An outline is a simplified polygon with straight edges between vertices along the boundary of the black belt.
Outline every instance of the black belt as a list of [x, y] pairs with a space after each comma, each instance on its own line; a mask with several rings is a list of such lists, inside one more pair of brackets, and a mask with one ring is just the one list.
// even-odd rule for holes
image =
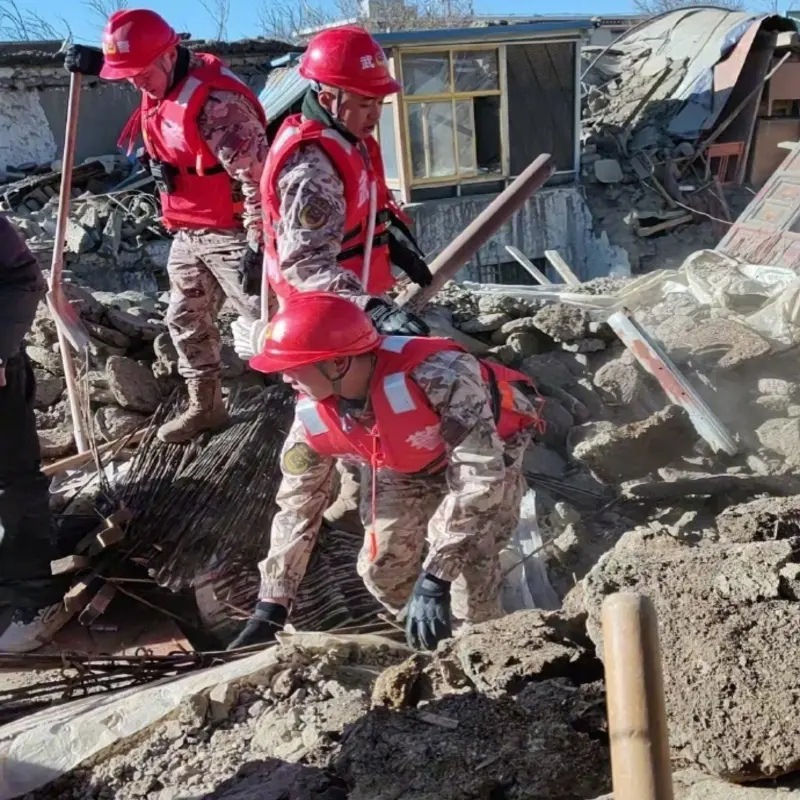
[[[360, 244], [342, 251], [337, 255], [337, 261], [344, 261], [357, 256], [363, 256], [365, 249], [363, 244]], [[373, 250], [383, 246], [388, 245], [391, 236], [387, 230], [373, 237]]]
[[[375, 223], [376, 227], [382, 224], [388, 223], [391, 219], [391, 213], [387, 208], [378, 212], [375, 217]], [[352, 229], [344, 234], [342, 238], [342, 243], [343, 243], [357, 236], [361, 232], [363, 225], [360, 223]]]

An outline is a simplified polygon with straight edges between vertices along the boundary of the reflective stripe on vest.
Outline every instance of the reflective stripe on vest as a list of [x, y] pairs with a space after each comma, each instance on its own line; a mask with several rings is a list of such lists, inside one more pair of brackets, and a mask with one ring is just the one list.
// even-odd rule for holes
[[395, 414], [400, 414], [416, 410], [417, 406], [408, 387], [406, 375], [402, 372], [397, 372], [384, 377], [383, 382], [383, 389], [392, 410]]
[[387, 336], [381, 341], [380, 349], [395, 353], [400, 353], [405, 348], [411, 337], [401, 336]]
[[203, 84], [200, 80], [190, 75], [185, 81], [183, 86], [178, 96], [174, 102], [178, 105], [184, 107], [188, 106], [189, 101], [194, 93]]
[[303, 398], [296, 404], [296, 415], [311, 436], [318, 436], [326, 433], [330, 430], [319, 413], [316, 402], [308, 398]]

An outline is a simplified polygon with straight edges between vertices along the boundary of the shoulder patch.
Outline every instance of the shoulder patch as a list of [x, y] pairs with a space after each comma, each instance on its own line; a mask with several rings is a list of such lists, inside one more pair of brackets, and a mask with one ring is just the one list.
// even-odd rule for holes
[[311, 230], [318, 230], [328, 221], [331, 215], [332, 211], [330, 204], [323, 198], [317, 197], [313, 197], [308, 200], [300, 210], [298, 216], [298, 220], [302, 227]]
[[307, 443], [301, 442], [289, 448], [284, 454], [282, 460], [282, 467], [284, 472], [289, 475], [298, 476], [302, 475], [309, 471], [312, 467], [319, 463], [319, 456]]

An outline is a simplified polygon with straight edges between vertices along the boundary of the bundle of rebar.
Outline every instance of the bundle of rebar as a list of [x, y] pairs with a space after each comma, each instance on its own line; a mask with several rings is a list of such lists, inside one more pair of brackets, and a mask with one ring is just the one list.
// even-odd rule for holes
[[239, 564], [255, 564], [268, 551], [271, 522], [276, 509], [274, 499], [280, 479], [279, 454], [293, 416], [294, 396], [287, 387], [276, 385], [255, 393], [234, 395], [228, 403], [233, 423], [226, 429], [187, 445], [164, 444], [154, 435], [159, 423], [178, 413], [177, 402], [164, 410], [140, 446], [124, 484], [119, 491], [120, 498], [133, 516], [127, 530], [125, 556], [141, 559], [158, 582], [175, 590], [190, 586], [194, 577], [217, 562], [234, 571]]

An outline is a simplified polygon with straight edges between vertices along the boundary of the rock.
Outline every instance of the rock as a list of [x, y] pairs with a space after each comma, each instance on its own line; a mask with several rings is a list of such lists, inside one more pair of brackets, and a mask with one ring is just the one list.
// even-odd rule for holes
[[568, 367], [552, 353], [535, 355], [524, 360], [519, 368], [536, 383], [545, 383], [551, 386], [562, 389], [573, 385], [577, 379]]
[[159, 334], [166, 332], [166, 327], [163, 323], [138, 317], [131, 313], [111, 308], [107, 310], [107, 318], [110, 324], [130, 338], [154, 341]]
[[481, 313], [476, 316], [458, 324], [457, 327], [464, 332], [470, 334], [487, 333], [495, 331], [499, 329], [512, 318], [506, 313]]
[[478, 308], [480, 313], [487, 314], [505, 314], [512, 317], [517, 317], [526, 315], [529, 309], [529, 305], [524, 300], [508, 295], [481, 295], [478, 299]]
[[511, 348], [514, 352], [518, 360], [537, 354], [542, 350], [542, 342], [536, 334], [529, 332], [517, 332], [511, 334], [506, 342], [506, 346]]
[[589, 318], [587, 312], [582, 309], [559, 304], [553, 304], [540, 309], [533, 318], [537, 328], [558, 342], [568, 342], [584, 338], [588, 331]]
[[232, 683], [227, 682], [216, 685], [212, 688], [209, 694], [209, 708], [212, 722], [219, 723], [225, 721], [238, 700], [238, 688]]
[[574, 426], [575, 421], [571, 414], [558, 402], [552, 398], [546, 398], [540, 412], [541, 417], [545, 420], [545, 430], [543, 434], [537, 436], [537, 440], [545, 445], [557, 448], [563, 448], [570, 430]]
[[419, 698], [420, 689], [419, 684], [422, 674], [424, 663], [423, 657], [419, 654], [415, 654], [399, 664], [390, 666], [379, 675], [374, 684], [371, 696], [371, 708], [383, 707], [395, 710], [416, 706]]
[[695, 327], [680, 338], [680, 343], [691, 352], [693, 360], [700, 361], [706, 368], [732, 369], [748, 361], [765, 356], [773, 349], [767, 340], [750, 328], [727, 318], [720, 317], [706, 321]]
[[499, 346], [489, 348], [488, 353], [494, 356], [507, 366], [515, 367], [518, 362], [519, 356], [516, 350], [509, 345], [501, 345]]
[[785, 457], [789, 463], [796, 465], [800, 464], [800, 418], [778, 418], [768, 420], [756, 429], [755, 433], [762, 446]]
[[94, 416], [95, 426], [104, 440], [109, 442], [128, 435], [139, 428], [148, 419], [145, 415], [113, 406], [106, 406], [98, 409]]
[[517, 333], [532, 333], [538, 330], [533, 317], [525, 317], [517, 319], [513, 319], [506, 322], [492, 335], [492, 344], [499, 345], [505, 343], [512, 334]]
[[609, 361], [597, 370], [592, 381], [594, 386], [601, 390], [606, 401], [615, 405], [628, 406], [636, 402], [644, 391], [644, 376], [640, 368], [635, 364], [627, 363], [621, 359]]
[[126, 335], [118, 330], [87, 321], [85, 324], [89, 334], [100, 342], [123, 352], [131, 345], [131, 339]]
[[94, 322], [102, 323], [105, 309], [89, 292], [73, 283], [66, 283], [64, 286], [64, 292], [68, 299], [75, 307], [81, 317]]
[[608, 483], [619, 483], [645, 476], [681, 457], [690, 454], [698, 438], [686, 412], [678, 406], [670, 406], [642, 421], [619, 426], [608, 423], [589, 423], [583, 427], [582, 440], [572, 449], [572, 456], [583, 463], [602, 480]]
[[606, 342], [601, 339], [591, 337], [572, 342], [561, 342], [562, 349], [568, 352], [583, 353], [599, 352], [606, 349]]
[[154, 341], [153, 346], [156, 357], [156, 361], [152, 366], [153, 371], [156, 378], [165, 378], [178, 375], [178, 354], [169, 334], [165, 332], [158, 335]]
[[118, 356], [113, 356], [108, 359], [106, 366], [106, 373], [110, 389], [119, 405], [125, 409], [150, 414], [156, 410], [161, 400], [158, 384], [151, 371], [129, 358]]
[[27, 354], [31, 361], [38, 365], [54, 376], [63, 377], [63, 367], [59, 353], [52, 350], [34, 345], [29, 345], [26, 349]]
[[736, 783], [779, 777], [800, 767], [800, 717], [790, 712], [796, 700], [796, 680], [792, 666], [800, 661], [800, 638], [796, 636], [797, 603], [781, 596], [782, 570], [798, 560], [799, 539], [737, 544], [702, 542], [694, 547], [677, 541], [672, 536], [637, 530], [624, 535], [613, 551], [600, 561], [585, 579], [584, 594], [589, 634], [602, 654], [601, 602], [615, 591], [639, 592], [651, 598], [658, 614], [667, 708], [673, 760], [683, 764], [694, 764], [710, 774]]
[[756, 399], [755, 404], [764, 411], [770, 414], [776, 414], [782, 416], [787, 415], [792, 403], [791, 398], [786, 395], [761, 395]]
[[785, 396], [791, 398], [798, 398], [798, 384], [786, 380], [774, 378], [760, 378], [757, 383], [758, 391], [763, 395], [774, 395]]
[[527, 472], [544, 474], [553, 477], [561, 477], [566, 470], [566, 462], [558, 453], [538, 442], [528, 448], [523, 457], [523, 469]]
[[38, 431], [38, 435], [42, 459], [55, 459], [63, 457], [70, 454], [75, 448], [75, 443], [71, 424], [67, 423], [62, 423], [56, 427]]
[[68, 252], [79, 255], [92, 249], [94, 243], [93, 238], [89, 231], [71, 217], [67, 219], [67, 223], [65, 247]]
[[624, 177], [621, 166], [616, 159], [600, 159], [594, 162], [594, 170], [596, 179], [601, 183], [608, 184], [620, 183]]
[[58, 333], [55, 321], [47, 316], [37, 316], [34, 320], [28, 336], [28, 341], [32, 344], [47, 349], [51, 349], [58, 339]]
[[36, 385], [35, 407], [42, 410], [50, 407], [60, 400], [65, 388], [65, 382], [63, 378], [56, 377], [43, 370], [35, 369], [34, 373]]
[[789, 497], [772, 497], [754, 500], [748, 503], [730, 506], [716, 517], [716, 527], [721, 538], [730, 543], [745, 543], [775, 540], [800, 536], [800, 495]]

